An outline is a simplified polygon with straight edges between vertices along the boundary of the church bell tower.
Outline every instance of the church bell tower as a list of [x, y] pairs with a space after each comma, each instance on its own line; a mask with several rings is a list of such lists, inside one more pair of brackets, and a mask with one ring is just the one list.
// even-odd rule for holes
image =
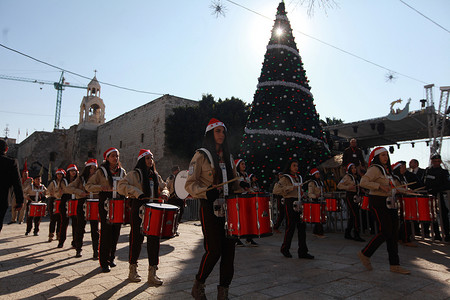
[[95, 75], [94, 77], [88, 85], [87, 91], [87, 95], [83, 97], [80, 107], [79, 122], [78, 129], [90, 129], [94, 130], [100, 125], [105, 123], [105, 106], [103, 101], [100, 97], [101, 87]]

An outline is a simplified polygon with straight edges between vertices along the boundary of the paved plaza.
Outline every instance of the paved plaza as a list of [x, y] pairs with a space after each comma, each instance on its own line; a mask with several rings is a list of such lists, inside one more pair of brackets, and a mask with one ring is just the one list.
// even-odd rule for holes
[[[259, 247], [236, 248], [235, 272], [230, 291], [230, 299], [439, 299], [450, 299], [450, 245], [442, 243], [433, 243], [429, 240], [418, 241], [419, 248], [399, 246], [401, 265], [413, 272], [410, 276], [390, 273], [385, 243], [372, 257], [373, 271], [366, 271], [355, 254], [363, 247], [364, 243], [345, 240], [342, 233], [326, 233], [327, 238], [319, 239], [311, 234], [312, 230], [308, 225], [307, 234], [307, 243], [314, 260], [299, 259], [295, 257], [296, 248], [291, 249], [294, 258], [284, 258], [279, 251], [284, 234], [257, 239]], [[82, 258], [75, 258], [75, 250], [71, 248], [71, 227], [68, 228], [68, 237], [63, 249], [57, 248], [57, 241], [47, 242], [49, 219], [45, 217], [41, 224], [39, 236], [25, 236], [25, 224], [5, 224], [0, 235], [0, 299], [191, 299], [190, 292], [203, 251], [203, 239], [199, 221], [184, 221], [179, 228], [180, 235], [161, 242], [158, 276], [165, 280], [161, 287], [151, 287], [146, 282], [132, 283], [128, 281], [128, 242], [129, 226], [122, 227], [117, 254], [117, 266], [109, 273], [100, 273], [98, 261], [93, 261], [90, 234], [86, 232]], [[206, 291], [208, 299], [216, 299], [218, 276], [218, 264], [207, 281]], [[139, 262], [139, 274], [146, 280], [147, 274], [146, 243], [144, 243]]]

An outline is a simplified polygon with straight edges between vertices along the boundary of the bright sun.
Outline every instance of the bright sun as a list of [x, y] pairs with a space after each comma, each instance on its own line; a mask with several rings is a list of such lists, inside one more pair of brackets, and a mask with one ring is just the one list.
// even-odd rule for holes
[[282, 28], [280, 27], [279, 26], [276, 30], [276, 34], [277, 36], [281, 36], [284, 32]]

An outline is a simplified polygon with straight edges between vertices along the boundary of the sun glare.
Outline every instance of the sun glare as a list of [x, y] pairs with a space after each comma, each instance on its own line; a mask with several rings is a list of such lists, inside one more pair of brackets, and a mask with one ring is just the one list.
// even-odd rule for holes
[[276, 34], [277, 36], [281, 36], [284, 32], [282, 28], [280, 27], [279, 26], [276, 30]]

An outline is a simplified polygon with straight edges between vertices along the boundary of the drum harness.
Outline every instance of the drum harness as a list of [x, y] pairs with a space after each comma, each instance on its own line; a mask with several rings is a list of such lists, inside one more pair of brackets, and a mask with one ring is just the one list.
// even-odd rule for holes
[[[225, 197], [229, 195], [229, 189], [228, 184], [224, 184], [226, 185], [223, 185], [223, 197], [219, 198], [216, 199], [213, 204], [214, 212], [215, 216], [220, 217], [225, 217]], [[222, 179], [223, 183], [228, 181], [226, 167], [226, 163], [222, 162], [218, 164], [220, 168], [222, 173]], [[205, 153], [207, 156], [210, 162], [212, 168], [214, 169], [214, 166], [212, 156], [210, 152], [205, 148], [200, 148], [199, 150]], [[232, 166], [234, 163], [233, 159], [230, 155], [230, 162]]]
[[297, 212], [301, 212], [302, 207], [301, 203], [302, 195], [301, 188], [303, 184], [302, 177], [299, 175], [298, 174], [299, 182], [294, 181], [293, 177], [289, 174], [284, 174], [285, 176], [289, 178], [294, 187], [298, 187], [298, 200], [294, 201], [293, 204], [293, 210]]
[[389, 180], [389, 184], [391, 188], [391, 196], [388, 196], [386, 199], [386, 207], [389, 209], [398, 209], [398, 205], [396, 201], [396, 197], [395, 196], [397, 191], [394, 183], [393, 178], [391, 175], [387, 175], [387, 174], [383, 166], [376, 164], [372, 164], [372, 166], [375, 166], [380, 169], [384, 176], [386, 178]]
[[360, 194], [360, 186], [356, 179], [353, 175], [348, 173], [347, 175], [349, 175], [356, 187], [356, 193], [353, 198], [354, 203], [358, 203], [358, 204], [362, 202], [362, 198]]
[[42, 192], [44, 192], [43, 186], [42, 183], [39, 187], [39, 189], [35, 188], [35, 186], [32, 182], [31, 185], [31, 187], [33, 192], [35, 192], [35, 196], [34, 200], [31, 201], [36, 202], [40, 201], [40, 197], [39, 197]]

